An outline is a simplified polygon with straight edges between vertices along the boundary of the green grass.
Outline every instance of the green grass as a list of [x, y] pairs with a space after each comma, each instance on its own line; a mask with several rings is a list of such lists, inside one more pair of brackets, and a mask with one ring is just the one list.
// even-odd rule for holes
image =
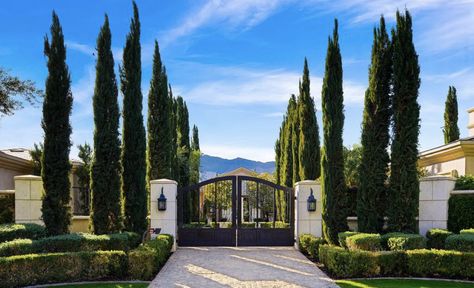
[[345, 288], [465, 288], [474, 287], [474, 284], [470, 283], [465, 283], [450, 281], [424, 280], [398, 279], [370, 279], [368, 280], [337, 280], [336, 282], [340, 287]]
[[148, 287], [148, 283], [106, 283], [102, 284], [98, 283], [93, 283], [91, 284], [82, 284], [72, 285], [52, 286], [49, 287], [53, 288], [103, 288], [144, 288]]

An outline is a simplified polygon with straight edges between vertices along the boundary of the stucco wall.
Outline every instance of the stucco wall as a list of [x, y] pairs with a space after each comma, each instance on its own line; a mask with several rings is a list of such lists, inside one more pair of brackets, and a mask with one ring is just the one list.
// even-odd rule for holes
[[0, 167], [0, 190], [13, 190], [15, 189], [15, 185], [14, 176], [22, 175], [26, 174], [28, 174], [24, 172], [26, 171], [14, 170], [2, 167]]
[[[424, 167], [428, 172], [431, 175], [442, 175], [446, 176], [450, 175], [453, 170], [457, 171], [459, 176], [465, 175], [466, 173], [466, 164], [468, 164], [470, 168], [473, 168], [474, 163], [469, 164], [469, 163], [466, 163], [466, 158], [462, 157], [457, 159], [444, 162], [442, 162], [434, 164]], [[474, 169], [470, 170], [471, 174], [474, 170]], [[474, 159], [467, 159], [471, 161]]]

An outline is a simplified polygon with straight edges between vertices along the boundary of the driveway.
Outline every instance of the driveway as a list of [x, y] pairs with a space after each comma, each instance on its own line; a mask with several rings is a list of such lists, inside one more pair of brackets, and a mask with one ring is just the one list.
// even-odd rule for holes
[[292, 247], [185, 247], [177, 250], [170, 258], [166, 264], [153, 281], [149, 287], [209, 288], [220, 287], [252, 288], [269, 287], [289, 287], [293, 288], [308, 287], [339, 287], [313, 263]]

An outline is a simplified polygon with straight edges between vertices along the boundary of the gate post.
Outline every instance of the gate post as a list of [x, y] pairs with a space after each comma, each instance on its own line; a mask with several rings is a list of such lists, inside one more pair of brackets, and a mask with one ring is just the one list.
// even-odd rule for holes
[[[151, 180], [150, 183], [151, 189], [150, 198], [150, 228], [162, 228], [160, 233], [173, 235], [174, 240], [173, 251], [175, 251], [177, 246], [176, 243], [177, 239], [177, 181], [166, 179], [161, 179], [157, 180]], [[165, 211], [158, 211], [158, 202], [157, 200], [160, 196], [163, 187], [163, 195], [167, 198], [166, 205], [167, 206]]]
[[[310, 180], [305, 180], [295, 183], [295, 226], [295, 235], [296, 239], [295, 244], [297, 248], [300, 234], [311, 234], [317, 237], [322, 237], [322, 205], [321, 186], [318, 182]], [[316, 199], [316, 211], [310, 213], [307, 208], [307, 201], [312, 189], [314, 194], [313, 194]]]

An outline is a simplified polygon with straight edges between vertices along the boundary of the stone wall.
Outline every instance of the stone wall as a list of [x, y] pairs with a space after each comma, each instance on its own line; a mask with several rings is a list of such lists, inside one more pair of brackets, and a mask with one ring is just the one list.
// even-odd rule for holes
[[[308, 233], [314, 235], [318, 237], [322, 237], [322, 208], [321, 185], [315, 181], [306, 180], [304, 181], [300, 181], [295, 184], [295, 228], [295, 236], [298, 240], [299, 235]], [[310, 194], [311, 189], [312, 189], [317, 202], [316, 201], [317, 208], [315, 212], [307, 212], [307, 200]]]

